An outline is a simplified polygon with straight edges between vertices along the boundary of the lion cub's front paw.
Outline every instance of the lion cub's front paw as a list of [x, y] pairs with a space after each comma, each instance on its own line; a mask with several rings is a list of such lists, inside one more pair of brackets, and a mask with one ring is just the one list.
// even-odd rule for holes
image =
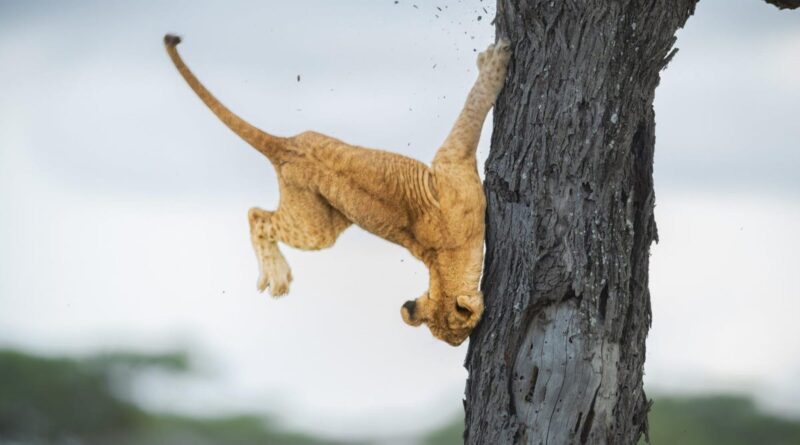
[[490, 45], [485, 51], [479, 54], [477, 62], [481, 77], [495, 92], [499, 92], [504, 83], [506, 74], [507, 66], [511, 56], [511, 44], [506, 40], [502, 39], [495, 44]]
[[510, 42], [504, 39], [500, 39], [497, 43], [489, 45], [485, 51], [481, 52], [478, 56], [477, 64], [480, 71], [489, 70], [496, 70], [502, 66], [506, 66], [511, 55]]

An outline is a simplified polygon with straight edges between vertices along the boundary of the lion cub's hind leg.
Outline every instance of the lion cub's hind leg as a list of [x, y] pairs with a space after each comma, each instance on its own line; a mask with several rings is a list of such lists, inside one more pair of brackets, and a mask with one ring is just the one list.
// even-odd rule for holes
[[260, 275], [257, 288], [263, 292], [268, 286], [273, 297], [285, 295], [288, 291], [292, 276], [290, 268], [277, 245], [279, 241], [296, 248], [304, 250], [318, 250], [332, 246], [338, 237], [351, 223], [339, 212], [333, 208], [316, 193], [288, 185], [282, 181], [281, 186], [281, 198], [278, 210], [274, 212], [266, 211], [256, 208], [250, 209], [248, 216], [251, 232], [251, 239], [260, 265]]
[[271, 294], [274, 298], [288, 293], [289, 285], [292, 280], [291, 270], [289, 266], [277, 245], [276, 229], [273, 223], [275, 213], [256, 208], [251, 208], [248, 213], [252, 244], [254, 248], [259, 266], [259, 276], [257, 284], [258, 290], [262, 292], [269, 288]]

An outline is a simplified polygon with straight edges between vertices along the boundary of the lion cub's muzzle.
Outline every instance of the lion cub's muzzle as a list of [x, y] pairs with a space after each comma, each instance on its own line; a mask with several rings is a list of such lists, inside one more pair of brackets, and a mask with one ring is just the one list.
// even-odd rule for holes
[[481, 294], [473, 295], [462, 295], [455, 298], [444, 298], [440, 301], [430, 300], [427, 293], [416, 300], [407, 301], [401, 308], [401, 315], [405, 323], [412, 326], [418, 326], [425, 322], [434, 336], [454, 346], [461, 344], [469, 335], [480, 319], [483, 312], [483, 299]]

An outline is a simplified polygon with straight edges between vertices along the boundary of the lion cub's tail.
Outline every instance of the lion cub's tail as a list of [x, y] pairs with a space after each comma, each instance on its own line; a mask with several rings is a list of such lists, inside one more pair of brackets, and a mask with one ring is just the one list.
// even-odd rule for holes
[[200, 82], [186, 65], [177, 51], [176, 46], [182, 41], [179, 36], [168, 34], [164, 38], [165, 46], [170, 57], [176, 67], [192, 89], [220, 120], [244, 140], [272, 160], [277, 160], [280, 156], [285, 139], [271, 135], [250, 124], [232, 112], [215, 98]]

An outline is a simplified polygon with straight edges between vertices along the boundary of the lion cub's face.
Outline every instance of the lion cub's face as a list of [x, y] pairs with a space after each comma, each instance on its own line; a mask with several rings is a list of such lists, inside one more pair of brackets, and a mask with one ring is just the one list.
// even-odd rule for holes
[[480, 292], [470, 295], [447, 296], [437, 292], [432, 296], [430, 290], [417, 299], [406, 302], [401, 309], [401, 314], [404, 321], [411, 326], [418, 326], [423, 323], [427, 325], [434, 336], [454, 346], [460, 345], [469, 335], [480, 319], [483, 312], [483, 297]]

